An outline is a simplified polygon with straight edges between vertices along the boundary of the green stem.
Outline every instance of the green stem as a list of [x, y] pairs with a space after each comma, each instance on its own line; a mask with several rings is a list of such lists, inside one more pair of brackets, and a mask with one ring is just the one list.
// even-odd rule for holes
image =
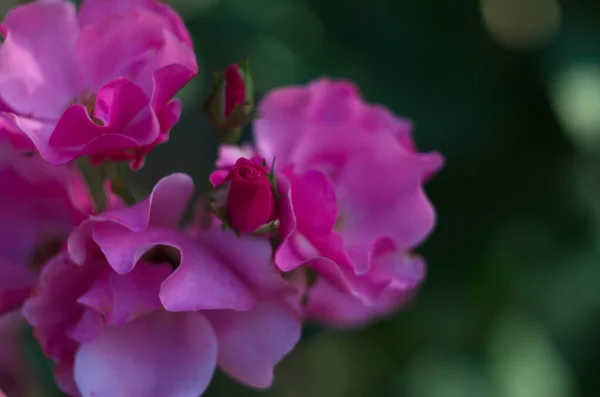
[[108, 161], [98, 165], [94, 166], [90, 164], [89, 159], [87, 157], [77, 160], [78, 167], [86, 182], [91, 196], [95, 205], [95, 210], [99, 213], [107, 209], [108, 199], [105, 187], [107, 181], [109, 181], [111, 186], [112, 192], [122, 198], [127, 205], [132, 205], [138, 202], [136, 196], [131, 188], [131, 183], [126, 179], [127, 171], [123, 168], [128, 164]]
[[127, 205], [134, 205], [139, 201], [134, 193], [134, 190], [130, 187], [132, 186], [129, 175], [130, 171], [129, 171], [127, 163], [123, 162], [119, 163], [115, 162], [106, 163], [108, 172], [107, 173], [108, 178], [111, 182], [112, 192], [122, 198]]
[[107, 198], [104, 186], [104, 182], [106, 179], [106, 173], [103, 165], [93, 166], [87, 157], [82, 157], [77, 161], [77, 165], [88, 187], [89, 192], [95, 205], [95, 210], [99, 213], [105, 210], [107, 205]]

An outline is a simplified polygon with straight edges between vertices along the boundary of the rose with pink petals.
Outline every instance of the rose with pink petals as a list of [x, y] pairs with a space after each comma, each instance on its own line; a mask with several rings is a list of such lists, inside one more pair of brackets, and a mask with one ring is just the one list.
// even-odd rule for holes
[[38, 273], [45, 260], [50, 258], [65, 243], [70, 232], [77, 224], [85, 218], [85, 213], [91, 209], [89, 200], [78, 174], [71, 168], [54, 168], [38, 158], [22, 156], [4, 142], [0, 144], [0, 233], [0, 314], [19, 308], [37, 281]]
[[[437, 153], [419, 154], [412, 140], [410, 123], [393, 115], [383, 107], [365, 103], [354, 85], [347, 82], [321, 79], [307, 85], [281, 88], [268, 93], [259, 106], [260, 117], [254, 123], [255, 153], [269, 162], [276, 158], [275, 170], [281, 194], [279, 231], [281, 242], [275, 254], [275, 261], [280, 270], [288, 272], [307, 267], [318, 273], [319, 279], [308, 299], [307, 315], [332, 325], [354, 325], [391, 312], [405, 302], [424, 278], [426, 265], [421, 261], [407, 260], [408, 254], [424, 240], [435, 224], [435, 212], [423, 189], [423, 183], [443, 165], [443, 158]], [[242, 151], [226, 145], [221, 150], [220, 165], [231, 164], [236, 154], [242, 156], [253, 151], [247, 148]]]
[[68, 247], [44, 267], [40, 284], [35, 295], [26, 302], [23, 312], [47, 355], [57, 362], [56, 377], [62, 389], [72, 395], [107, 397], [143, 396], [199, 396], [207, 386], [217, 365], [233, 377], [254, 388], [266, 388], [272, 383], [274, 366], [293, 348], [300, 336], [299, 291], [282, 278], [272, 261], [271, 248], [267, 240], [251, 236], [239, 239], [232, 233], [224, 233], [218, 228], [184, 231], [177, 228], [193, 189], [191, 178], [183, 174], [174, 174], [161, 180], [147, 199], [131, 207], [116, 209], [90, 218], [82, 223], [70, 237]]
[[170, 130], [180, 117], [181, 103], [171, 98], [198, 72], [191, 39], [179, 16], [167, 6], [156, 0], [84, 0], [78, 15], [73, 3], [65, 0], [51, 1], [38, 1], [10, 9], [2, 24], [4, 41], [0, 46], [0, 102], [6, 104], [0, 113], [0, 125], [14, 144], [24, 149], [38, 152], [47, 161], [55, 165], [62, 165], [87, 154], [95, 164], [106, 159], [117, 161], [129, 160], [135, 170], [141, 166], [145, 156], [154, 146], [167, 141]]

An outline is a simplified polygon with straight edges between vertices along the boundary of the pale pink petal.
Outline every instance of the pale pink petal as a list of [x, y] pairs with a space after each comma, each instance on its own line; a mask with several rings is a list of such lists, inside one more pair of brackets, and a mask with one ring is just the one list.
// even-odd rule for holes
[[363, 327], [380, 318], [388, 316], [410, 302], [416, 290], [399, 288], [391, 285], [380, 294], [377, 300], [368, 303], [339, 289], [321, 278], [311, 289], [306, 308], [306, 317], [310, 320], [329, 326], [343, 328], [350, 328]]
[[71, 327], [65, 330], [68, 337], [80, 343], [93, 341], [99, 334], [102, 329], [105, 325], [105, 321], [101, 313], [100, 313], [94, 309], [88, 308], [83, 311], [83, 313], [77, 322]]
[[100, 20], [118, 14], [123, 15], [136, 8], [144, 8], [153, 11], [162, 17], [167, 28], [189, 46], [193, 45], [191, 38], [180, 16], [169, 6], [157, 0], [84, 0], [79, 11], [79, 20], [82, 26], [96, 23]]
[[322, 172], [315, 170], [311, 170], [299, 175], [293, 174], [292, 171], [284, 173], [290, 182], [291, 198], [297, 222], [297, 228], [305, 231], [310, 230], [314, 230], [330, 232], [337, 221], [338, 213], [338, 206], [334, 187]]
[[62, 391], [72, 397], [80, 397], [81, 395], [78, 389], [73, 376], [73, 364], [69, 362], [61, 362], [56, 365], [54, 369], [54, 373], [57, 384]]
[[311, 97], [310, 112], [308, 116], [311, 122], [327, 124], [338, 124], [352, 122], [356, 121], [358, 112], [362, 106], [359, 89], [353, 82], [345, 80], [330, 80], [326, 78], [320, 78], [308, 84], [307, 89], [310, 93]]
[[74, 372], [76, 382], [83, 396], [108, 397], [196, 397], [202, 394], [209, 383], [215, 368], [217, 356], [217, 341], [211, 325], [201, 313], [170, 313], [159, 311], [123, 325], [106, 327], [94, 341], [82, 344], [76, 354]]
[[225, 168], [232, 167], [239, 158], [246, 158], [251, 159], [257, 155], [255, 150], [251, 144], [246, 143], [241, 145], [221, 145], [219, 148], [219, 154], [216, 163], [217, 168]]
[[177, 92], [189, 82], [198, 72], [198, 67], [195, 54], [192, 48], [180, 41], [170, 31], [163, 31], [162, 46], [154, 55], [151, 62], [147, 63], [144, 69], [140, 71], [137, 82], [143, 89], [148, 82], [152, 82], [152, 106], [156, 109], [166, 105]]
[[160, 297], [164, 307], [170, 311], [222, 309], [247, 310], [256, 302], [254, 294], [235, 273], [222, 263], [219, 258], [211, 254], [190, 237], [175, 230], [150, 228], [143, 232], [134, 233], [118, 225], [109, 223], [101, 223], [96, 226], [93, 235], [94, 241], [99, 245], [113, 269], [122, 275], [131, 271], [142, 256], [152, 248], [161, 245], [172, 247], [179, 251], [181, 258], [179, 265], [172, 275], [165, 280], [161, 288]]
[[38, 1], [14, 8], [8, 13], [3, 23], [6, 33], [5, 41], [0, 47], [0, 97], [16, 112], [26, 116], [33, 115], [43, 118], [58, 118], [68, 103], [76, 97], [78, 80], [74, 57], [74, 45], [79, 33], [74, 4], [67, 1]]
[[48, 146], [48, 142], [55, 126], [55, 121], [44, 121], [28, 117], [5, 112], [0, 114], [0, 124], [4, 132], [12, 145], [19, 149], [26, 151], [39, 151], [41, 155], [44, 159], [50, 159], [52, 163], [56, 161], [57, 156]]
[[169, 265], [139, 263], [133, 271], [125, 275], [121, 275], [109, 270], [98, 277], [87, 292], [77, 299], [77, 302], [99, 312], [103, 317], [106, 324], [113, 325], [123, 324], [161, 307], [159, 296], [160, 285], [173, 270]]
[[[93, 93], [99, 88], [113, 80], [120, 78], [136, 81], [139, 73], [147, 62], [150, 61], [161, 45], [162, 35], [162, 22], [158, 16], [142, 9], [136, 9], [125, 15], [117, 15], [101, 20], [94, 24], [86, 26], [81, 32], [77, 45], [77, 66], [85, 73], [86, 89]], [[150, 96], [151, 92], [146, 91], [146, 95]], [[127, 40], [122, 39], [127, 36]]]
[[253, 122], [253, 136], [258, 151], [268, 162], [275, 158], [280, 160], [274, 165], [278, 168], [285, 165], [297, 140], [302, 136], [305, 127], [301, 120], [307, 113], [306, 105], [310, 102], [310, 94], [305, 90], [299, 87], [287, 87], [283, 89], [271, 91], [261, 102], [258, 109], [260, 117]]
[[218, 365], [228, 374], [242, 382], [257, 388], [266, 388], [271, 385], [273, 378], [273, 370], [275, 366], [296, 344], [300, 337], [301, 325], [299, 320], [290, 309], [278, 303], [267, 301], [263, 301], [254, 306], [251, 310], [246, 312], [218, 311], [207, 313], [217, 336], [219, 347]]
[[[134, 82], [152, 99], [152, 106], [157, 109], [167, 104], [171, 97], [197, 74], [198, 69], [193, 48], [181, 41], [168, 30], [164, 29], [164, 22], [158, 14], [141, 8], [137, 8], [128, 13], [104, 19], [93, 25], [89, 25], [84, 28], [78, 42], [78, 64], [85, 70], [89, 91], [94, 92], [98, 87], [118, 78], [126, 78]], [[112, 53], [111, 57], [104, 56], [108, 52]], [[121, 38], [127, 36], [127, 41]]]
[[88, 289], [98, 273], [106, 265], [102, 263], [89, 263], [84, 266], [77, 266], [70, 261], [67, 254], [63, 252], [52, 259], [43, 267], [38, 285], [35, 292], [25, 303], [22, 310], [22, 314], [30, 325], [36, 329], [36, 337], [47, 356], [57, 361], [70, 360], [77, 345], [65, 332], [77, 323], [84, 311], [84, 307], [76, 303], [76, 299]]
[[271, 246], [268, 240], [262, 237], [245, 236], [241, 238], [231, 231], [223, 231], [218, 228], [214, 228], [209, 231], [202, 233], [199, 240], [206, 249], [216, 254], [223, 262], [227, 266], [232, 269], [248, 284], [260, 293], [270, 294], [289, 287], [273, 263]]
[[175, 173], [161, 179], [155, 186], [148, 197], [134, 206], [106, 212], [93, 218], [94, 221], [109, 221], [115, 223], [135, 232], [143, 231], [150, 225], [158, 227], [176, 227], [179, 223], [184, 212], [186, 204], [193, 193], [194, 187], [193, 180], [189, 175], [181, 173]]

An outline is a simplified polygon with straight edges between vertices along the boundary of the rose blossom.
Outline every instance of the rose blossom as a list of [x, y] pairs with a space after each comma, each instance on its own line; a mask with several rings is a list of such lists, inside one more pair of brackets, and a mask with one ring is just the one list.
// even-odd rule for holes
[[261, 156], [268, 162], [276, 158], [275, 170], [281, 194], [279, 234], [282, 240], [275, 255], [276, 264], [283, 271], [289, 272], [301, 267], [311, 267], [319, 277], [308, 297], [306, 312], [308, 316], [333, 325], [356, 325], [389, 313], [406, 301], [425, 276], [425, 263], [408, 254], [431, 232], [435, 222], [434, 210], [423, 190], [422, 184], [442, 166], [443, 158], [437, 153], [419, 154], [412, 140], [410, 123], [393, 115], [383, 107], [365, 103], [353, 83], [321, 79], [307, 85], [281, 88], [269, 92], [259, 106], [260, 118], [254, 122], [255, 154], [248, 147], [238, 150], [230, 145], [222, 147], [219, 160], [220, 167], [230, 164], [238, 157]]
[[0, 142], [0, 238], [0, 315], [5, 312], [17, 309], [29, 294], [37, 279], [38, 272], [44, 261], [60, 249], [71, 231], [85, 217], [85, 213], [91, 208], [81, 180], [76, 172], [68, 167], [58, 168], [48, 165], [39, 158], [22, 156], [4, 142]]
[[179, 16], [167, 6], [155, 0], [84, 0], [78, 15], [72, 2], [64, 0], [38, 1], [10, 9], [2, 25], [4, 41], [0, 46], [0, 100], [4, 105], [0, 115], [0, 126], [15, 145], [27, 150], [38, 151], [45, 160], [55, 165], [64, 164], [87, 154], [95, 164], [105, 159], [131, 161], [133, 168], [139, 168], [146, 154], [156, 145], [166, 141], [170, 130], [181, 114], [180, 101], [170, 99], [198, 72], [191, 40]]
[[275, 202], [272, 186], [268, 176], [269, 171], [260, 158], [249, 160], [245, 158], [239, 158], [226, 174], [221, 170], [215, 171], [210, 177], [212, 184], [217, 187], [229, 182], [229, 187], [226, 200], [226, 210], [229, 224], [241, 232], [250, 232], [267, 223], [274, 218]]
[[177, 228], [193, 189], [191, 178], [183, 174], [174, 174], [159, 181], [149, 198], [131, 207], [112, 210], [83, 222], [70, 237], [67, 251], [63, 251], [44, 267], [38, 292], [27, 301], [23, 311], [47, 355], [57, 362], [56, 377], [62, 389], [72, 395], [104, 397], [163, 396], [195, 397], [202, 393], [210, 381], [216, 365], [238, 380], [253, 387], [264, 388], [271, 385], [274, 367], [299, 339], [298, 291], [281, 277], [272, 262], [270, 245], [267, 240], [252, 236], [241, 238], [217, 229], [182, 231]]

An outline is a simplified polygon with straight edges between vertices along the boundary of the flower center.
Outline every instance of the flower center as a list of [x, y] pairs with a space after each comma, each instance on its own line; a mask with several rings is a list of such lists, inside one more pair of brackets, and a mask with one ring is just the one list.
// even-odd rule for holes
[[91, 93], [86, 93], [74, 102], [81, 104], [85, 107], [87, 112], [89, 116], [95, 124], [100, 125], [105, 124], [99, 119], [94, 117], [95, 110], [96, 104], [96, 96]]
[[144, 261], [154, 264], [159, 264], [166, 263], [170, 264], [173, 268], [177, 268], [179, 265], [181, 260], [181, 256], [180, 252], [176, 249], [170, 246], [162, 245], [158, 245], [148, 251], [143, 257]]

